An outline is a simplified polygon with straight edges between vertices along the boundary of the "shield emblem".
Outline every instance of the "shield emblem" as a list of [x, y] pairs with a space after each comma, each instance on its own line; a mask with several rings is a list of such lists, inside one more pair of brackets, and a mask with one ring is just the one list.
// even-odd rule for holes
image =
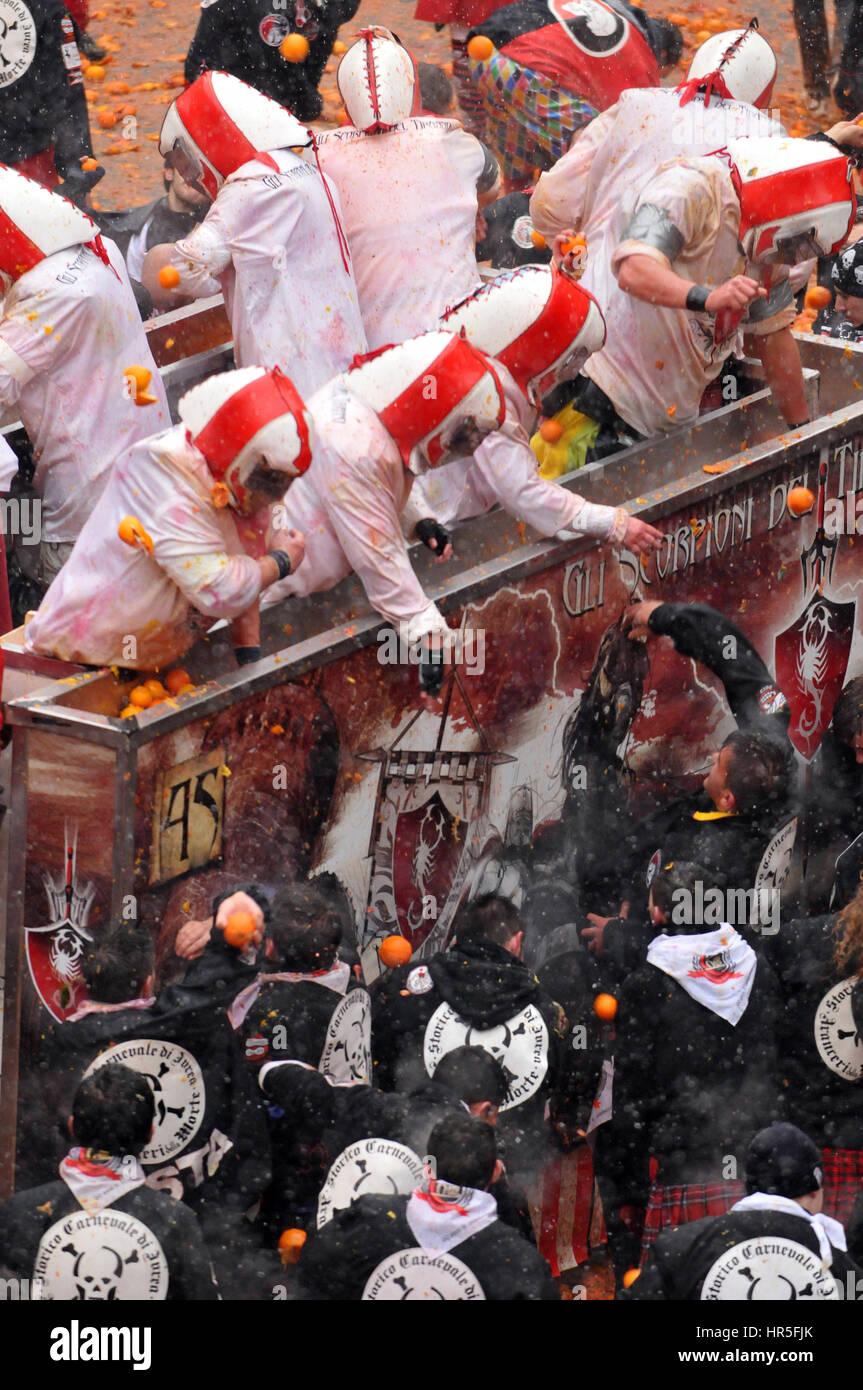
[[811, 761], [831, 720], [835, 703], [842, 688], [853, 638], [856, 601], [837, 603], [817, 591], [794, 623], [776, 636], [774, 666], [777, 682], [787, 699], [791, 710], [789, 736], [795, 748], [807, 761]]
[[436, 790], [429, 800], [409, 810], [404, 810], [397, 816], [393, 846], [393, 879], [398, 920], [402, 932], [415, 950], [421, 945], [434, 925], [437, 915], [437, 904], [447, 901], [464, 848], [465, 835], [459, 834], [455, 818]]
[[43, 876], [51, 920], [47, 926], [25, 929], [25, 948], [29, 971], [35, 988], [43, 1004], [58, 1022], [63, 1022], [81, 1006], [87, 996], [81, 973], [81, 963], [86, 945], [93, 940], [86, 928], [87, 919], [95, 894], [93, 884], [79, 885], [76, 875], [76, 840], [70, 841], [67, 833], [65, 852], [65, 876], [58, 878], [48, 874]]
[[553, 17], [559, 21], [570, 39], [583, 53], [598, 59], [605, 59], [617, 52], [626, 44], [630, 31], [628, 20], [615, 9], [599, 0], [547, 0], [548, 8]]

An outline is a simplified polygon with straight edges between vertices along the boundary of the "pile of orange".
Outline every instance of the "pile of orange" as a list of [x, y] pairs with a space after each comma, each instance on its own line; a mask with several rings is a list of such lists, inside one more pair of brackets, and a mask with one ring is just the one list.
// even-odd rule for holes
[[194, 688], [188, 673], [182, 668], [175, 668], [167, 673], [163, 682], [154, 677], [146, 680], [132, 689], [129, 694], [129, 702], [121, 711], [121, 717], [126, 718], [176, 696], [184, 694]]

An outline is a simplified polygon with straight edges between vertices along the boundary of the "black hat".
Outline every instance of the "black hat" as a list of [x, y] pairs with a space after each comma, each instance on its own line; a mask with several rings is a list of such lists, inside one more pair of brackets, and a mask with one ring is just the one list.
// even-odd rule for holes
[[863, 297], [863, 241], [858, 241], [852, 246], [845, 248], [835, 257], [831, 270], [831, 281], [834, 289], [845, 295], [852, 297]]
[[813, 1141], [802, 1131], [790, 1123], [775, 1123], [756, 1134], [749, 1147], [746, 1160], [746, 1193], [763, 1192], [794, 1198], [807, 1195], [821, 1188], [823, 1183], [822, 1154]]
[[495, 269], [515, 268], [525, 264], [544, 264], [550, 262], [552, 254], [551, 249], [542, 243], [538, 246], [532, 241], [533, 225], [529, 211], [530, 196], [525, 192], [514, 192], [500, 198], [483, 209], [487, 230], [485, 238], [476, 245], [476, 257], [478, 261], [489, 261]]

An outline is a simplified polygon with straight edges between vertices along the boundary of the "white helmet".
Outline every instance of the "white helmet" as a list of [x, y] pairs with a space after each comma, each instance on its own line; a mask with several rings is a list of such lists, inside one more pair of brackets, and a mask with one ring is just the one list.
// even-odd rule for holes
[[388, 29], [377, 27], [362, 31], [342, 59], [337, 72], [337, 84], [351, 122], [356, 129], [369, 133], [391, 130], [397, 124], [420, 111], [419, 81], [416, 65], [412, 55]]
[[179, 401], [178, 412], [193, 443], [206, 458], [212, 476], [229, 490], [228, 504], [241, 512], [249, 497], [249, 476], [263, 463], [268, 471], [285, 475], [279, 489], [282, 494], [293, 478], [306, 471], [311, 462], [312, 420], [291, 381], [276, 368], [269, 372], [259, 366], [231, 371], [212, 376], [186, 392]]
[[599, 350], [605, 342], [605, 320], [594, 297], [568, 275], [550, 267], [529, 265], [503, 274], [490, 281], [444, 315], [441, 325], [452, 332], [464, 331], [470, 343], [505, 365], [531, 403], [538, 406], [542, 398], [558, 383], [575, 378], [591, 353]]
[[683, 106], [697, 94], [703, 92], [705, 106], [712, 94], [765, 109], [770, 99], [777, 72], [776, 56], [769, 43], [757, 32], [757, 26], [754, 21], [748, 28], [728, 31], [714, 35], [696, 50], [684, 82], [677, 89]]
[[749, 261], [760, 264], [795, 264], [812, 257], [832, 256], [846, 240], [857, 214], [849, 160], [830, 143], [784, 137], [741, 137], [728, 143], [732, 180], [742, 208], [738, 240]]
[[502, 388], [493, 363], [463, 337], [434, 329], [398, 345], [385, 347], [355, 360], [355, 365], [342, 376], [349, 390], [372, 408], [397, 444], [405, 466], [417, 473], [473, 451], [479, 439], [502, 425], [506, 410]]
[[311, 145], [311, 133], [282, 106], [236, 77], [223, 72], [205, 72], [179, 96], [166, 113], [160, 133], [159, 150], [186, 181], [197, 185], [213, 199], [227, 177], [244, 164], [263, 155], [263, 163], [274, 163], [265, 158], [267, 151]]
[[65, 198], [51, 192], [41, 184], [6, 166], [0, 165], [0, 290], [5, 294], [13, 282], [48, 256], [72, 246], [95, 241], [100, 231], [90, 217]]

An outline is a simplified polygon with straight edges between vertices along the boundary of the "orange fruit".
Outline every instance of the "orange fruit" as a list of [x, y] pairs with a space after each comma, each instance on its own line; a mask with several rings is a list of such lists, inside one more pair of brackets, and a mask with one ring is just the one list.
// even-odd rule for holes
[[167, 697], [168, 692], [163, 684], [158, 679], [152, 678], [144, 682], [145, 688], [149, 690], [155, 701], [161, 700]]
[[151, 538], [138, 518], [128, 515], [119, 522], [117, 535], [124, 543], [133, 547], [140, 547], [147, 550], [149, 554], [153, 554], [153, 544]]
[[182, 668], [176, 668], [168, 672], [165, 677], [164, 684], [168, 692], [173, 695], [177, 694], [184, 687], [189, 687], [191, 684], [189, 674]]
[[98, 112], [98, 123], [101, 128], [106, 129], [112, 128], [116, 123], [116, 116], [112, 111], [108, 110]]
[[291, 33], [286, 36], [279, 46], [280, 55], [288, 62], [303, 62], [308, 55], [310, 46], [308, 40], [302, 35], [298, 33]]
[[531, 243], [537, 248], [545, 248], [547, 244], [544, 236], [537, 230], [533, 229], [531, 232]]
[[138, 714], [140, 707], [130, 703], [123, 708], [120, 713], [120, 718], [126, 718]]
[[629, 1288], [640, 1276], [641, 1270], [638, 1268], [631, 1268], [625, 1272], [622, 1281], [624, 1288]]
[[150, 692], [145, 685], [140, 685], [132, 689], [129, 696], [130, 704], [140, 709], [145, 709], [150, 707], [153, 702], [153, 698]]
[[539, 431], [541, 438], [546, 442], [552, 444], [557, 443], [562, 436], [563, 432], [563, 427], [556, 419], [546, 419], [541, 425]]
[[255, 920], [249, 912], [241, 910], [233, 913], [229, 916], [224, 928], [224, 936], [227, 943], [239, 949], [244, 949], [254, 937], [256, 930]]
[[486, 61], [491, 55], [494, 50], [494, 46], [492, 42], [488, 37], [482, 35], [478, 35], [471, 39], [467, 46], [468, 55], [475, 61], [479, 62]]
[[598, 1017], [604, 1021], [610, 1021], [615, 1017], [618, 1006], [616, 998], [608, 993], [599, 993], [594, 1000], [594, 1011]]
[[825, 308], [831, 303], [832, 295], [831, 290], [824, 286], [816, 285], [806, 291], [804, 303], [806, 309], [814, 309], [819, 310]]
[[82, 170], [86, 172], [90, 172], [98, 168], [98, 163], [93, 157], [83, 157], [80, 162]]
[[788, 495], [787, 502], [788, 510], [793, 517], [798, 518], [811, 511], [815, 500], [813, 492], [807, 488], [800, 486], [791, 489]]
[[174, 266], [166, 265], [161, 268], [158, 273], [158, 280], [163, 289], [172, 289], [179, 285], [180, 277], [178, 270]]
[[281, 1233], [278, 1242], [278, 1249], [283, 1265], [297, 1263], [307, 1238], [306, 1232], [299, 1228], [288, 1228]]
[[332, 49], [332, 53], [338, 56], [340, 56], [346, 52], [348, 46], [343, 42], [339, 40], [336, 40], [333, 45]]
[[117, 95], [128, 94], [131, 90], [130, 86], [125, 82], [121, 81], [114, 81], [107, 84], [105, 89], [109, 94]]
[[586, 249], [586, 241], [584, 237], [578, 234], [566, 239], [561, 245], [561, 254], [565, 256], [578, 250]]
[[385, 937], [378, 948], [379, 959], [386, 967], [393, 968], [405, 964], [411, 959], [412, 949], [407, 940], [399, 934], [395, 934]]
[[106, 74], [105, 67], [97, 64], [90, 64], [84, 70], [84, 76], [87, 81], [92, 82], [99, 82], [103, 80]]
[[178, 695], [182, 695], [194, 689], [194, 686], [191, 682], [182, 686], [175, 692], [172, 692]]
[[124, 376], [131, 379], [136, 391], [143, 390], [149, 385], [152, 374], [146, 367], [135, 365], [124, 368]]
[[704, 28], [695, 33], [695, 40], [699, 45], [708, 41], [712, 37], [711, 30]]

